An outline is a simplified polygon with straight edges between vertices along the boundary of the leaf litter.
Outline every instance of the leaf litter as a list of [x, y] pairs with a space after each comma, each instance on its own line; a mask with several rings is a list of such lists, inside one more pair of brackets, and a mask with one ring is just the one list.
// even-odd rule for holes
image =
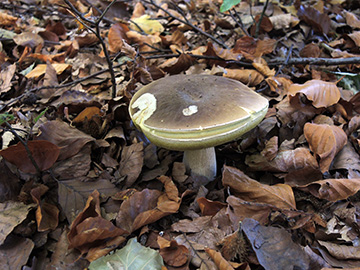
[[[356, 1], [335, 0], [331, 1], [195, 1], [87, 2], [50, 0], [46, 2], [22, 1], [4, 1], [0, 11], [1, 39], [0, 54], [0, 112], [1, 136], [0, 187], [1, 269], [194, 269], [356, 269], [360, 267], [359, 244], [360, 189], [359, 88], [358, 74], [360, 66], [359, 37], [360, 19], [359, 6]], [[182, 153], [158, 148], [132, 125], [128, 112], [128, 104], [138, 88], [160, 78], [181, 73], [188, 74], [208, 74], [232, 78], [247, 85], [269, 100], [270, 108], [264, 120], [254, 129], [239, 139], [216, 148], [219, 168], [216, 179], [211, 182], [188, 173], [182, 161]], [[100, 14], [110, 4], [106, 14]]]

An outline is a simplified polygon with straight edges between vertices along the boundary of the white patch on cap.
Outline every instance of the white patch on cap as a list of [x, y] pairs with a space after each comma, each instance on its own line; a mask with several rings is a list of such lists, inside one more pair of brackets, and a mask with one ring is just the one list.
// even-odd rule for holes
[[146, 120], [154, 113], [156, 109], [156, 105], [157, 101], [154, 95], [149, 93], [146, 93], [142, 95], [132, 104], [131, 108], [133, 109], [138, 108], [138, 111], [133, 115], [133, 119], [134, 123], [139, 125]]
[[198, 112], [198, 107], [195, 105], [191, 105], [187, 108], [183, 109], [182, 113], [183, 113], [184, 116], [189, 116]]

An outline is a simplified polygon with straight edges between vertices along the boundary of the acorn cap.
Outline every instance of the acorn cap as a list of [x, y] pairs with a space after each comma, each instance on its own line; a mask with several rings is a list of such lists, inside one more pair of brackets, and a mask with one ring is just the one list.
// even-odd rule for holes
[[211, 75], [175, 75], [159, 79], [141, 88], [132, 98], [129, 107], [129, 113], [136, 127], [141, 130], [152, 143], [161, 147], [172, 150], [192, 150], [210, 147], [226, 143], [239, 137], [259, 124], [266, 114], [268, 107], [268, 100], [238, 81], [223, 77]]

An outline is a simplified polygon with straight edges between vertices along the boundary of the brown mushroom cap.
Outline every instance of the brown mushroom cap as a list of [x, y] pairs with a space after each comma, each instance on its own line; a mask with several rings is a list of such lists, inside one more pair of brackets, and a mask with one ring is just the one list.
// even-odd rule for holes
[[268, 104], [267, 99], [261, 96], [240, 82], [224, 77], [209, 75], [174, 75], [157, 80], [141, 88], [133, 97], [129, 106], [130, 115], [135, 125], [156, 145], [172, 150], [187, 150], [198, 149], [215, 146], [236, 139], [259, 124], [267, 112]]

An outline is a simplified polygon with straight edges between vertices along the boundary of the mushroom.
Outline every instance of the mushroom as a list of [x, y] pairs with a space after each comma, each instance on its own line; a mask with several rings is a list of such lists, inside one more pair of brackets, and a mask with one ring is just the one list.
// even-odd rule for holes
[[175, 75], [159, 79], [143, 87], [133, 95], [129, 107], [129, 112], [135, 126], [153, 143], [158, 146], [171, 150], [184, 151], [183, 162], [192, 175], [201, 175], [213, 180], [216, 176], [217, 169], [214, 146], [226, 143], [235, 139], [257, 126], [264, 117], [268, 108], [268, 103], [267, 99], [258, 94], [240, 82], [228, 78], [211, 75]]

